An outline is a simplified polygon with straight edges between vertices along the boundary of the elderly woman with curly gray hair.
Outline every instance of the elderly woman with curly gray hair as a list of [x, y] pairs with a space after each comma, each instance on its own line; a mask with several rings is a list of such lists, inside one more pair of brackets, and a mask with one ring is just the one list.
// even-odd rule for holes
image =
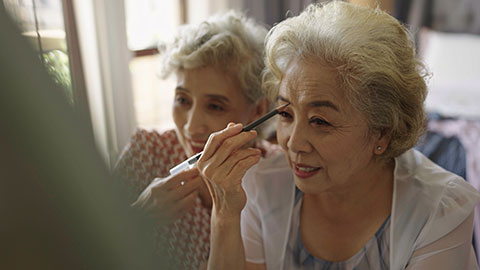
[[276, 135], [284, 153], [262, 160], [258, 149], [242, 147], [257, 136], [256, 131], [242, 132], [242, 124], [229, 124], [227, 128], [210, 136], [203, 155], [197, 165], [210, 190], [213, 199], [209, 269], [457, 269], [478, 269], [472, 246], [473, 209], [479, 198], [479, 193], [462, 178], [446, 171], [412, 148], [424, 131], [425, 123], [424, 101], [427, 94], [425, 80], [428, 74], [416, 56], [415, 49], [408, 30], [392, 17], [381, 10], [362, 7], [339, 1], [311, 5], [298, 16], [289, 18], [273, 27], [267, 36], [264, 81], [265, 90], [279, 105], [290, 104], [280, 112]]
[[[210, 210], [213, 203], [208, 190], [195, 167], [170, 176], [169, 170], [183, 160], [201, 151], [211, 133], [222, 129], [230, 122], [250, 123], [265, 113], [269, 105], [268, 101], [261, 89], [261, 76], [264, 65], [262, 57], [264, 48], [263, 43], [268, 29], [241, 13], [231, 11], [224, 14], [215, 15], [200, 23], [182, 26], [172, 42], [160, 47], [162, 78], [174, 74], [177, 80], [172, 111], [175, 129], [163, 131], [140, 129], [134, 134], [130, 142], [122, 153], [116, 167], [117, 174], [123, 176], [130, 189], [133, 206], [151, 215], [158, 226], [153, 232], [153, 237], [158, 240], [158, 252], [168, 256], [173, 261], [171, 266], [164, 265], [166, 269], [197, 269], [206, 263], [209, 252]], [[270, 148], [279, 148], [259, 139], [252, 145], [262, 149], [265, 155], [269, 153]]]

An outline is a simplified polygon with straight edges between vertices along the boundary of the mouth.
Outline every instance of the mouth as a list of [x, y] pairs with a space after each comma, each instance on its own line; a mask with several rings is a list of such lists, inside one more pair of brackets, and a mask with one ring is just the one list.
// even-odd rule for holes
[[303, 164], [301, 164], [293, 163], [294, 171], [295, 175], [301, 178], [308, 178], [314, 175], [320, 171], [321, 167], [314, 167]]
[[194, 153], [198, 153], [200, 152], [204, 149], [205, 143], [204, 141], [198, 141], [188, 140], [188, 143], [191, 149]]

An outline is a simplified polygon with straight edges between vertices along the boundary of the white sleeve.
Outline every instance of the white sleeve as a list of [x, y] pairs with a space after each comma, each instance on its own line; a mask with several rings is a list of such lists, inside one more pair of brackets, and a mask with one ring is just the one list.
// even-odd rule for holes
[[251, 263], [260, 264], [265, 264], [265, 259], [264, 250], [262, 234], [262, 227], [260, 217], [256, 205], [253, 201], [253, 198], [247, 198], [247, 203], [241, 214], [241, 232], [244, 246], [245, 254], [246, 261]]
[[449, 270], [453, 269], [464, 270], [478, 270], [478, 267], [472, 244], [473, 224], [473, 211], [457, 228], [438, 240], [419, 249], [415, 250], [409, 263], [406, 269], [409, 270]]

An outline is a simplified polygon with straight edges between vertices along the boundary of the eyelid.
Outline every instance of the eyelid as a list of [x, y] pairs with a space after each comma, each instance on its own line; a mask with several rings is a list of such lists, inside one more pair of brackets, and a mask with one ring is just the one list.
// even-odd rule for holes
[[280, 110], [282, 111], [278, 111], [280, 112], [278, 113], [281, 118], [292, 118], [292, 115], [288, 112], [284, 110]]
[[176, 89], [174, 93], [175, 96], [181, 96], [190, 97], [189, 93], [183, 90]]
[[[209, 108], [213, 106], [217, 107], [220, 109], [218, 110], [223, 110], [225, 109], [223, 105], [215, 104], [216, 103], [211, 103], [206, 106]], [[219, 109], [215, 109], [213, 110], [217, 110]], [[213, 109], [212, 107], [211, 109]]]
[[184, 98], [190, 98], [190, 96], [186, 94], [187, 93], [181, 91], [177, 91], [176, 93], [175, 91], [174, 97], [177, 98], [181, 97]]
[[315, 122], [318, 120], [322, 122], [322, 124], [327, 125], [332, 125], [328, 122], [330, 121], [325, 120], [324, 118], [318, 117], [311, 117], [309, 121], [310, 123]]
[[216, 98], [209, 98], [207, 101], [208, 103], [213, 104], [220, 104], [221, 106], [225, 106], [229, 103], [227, 103], [223, 100]]

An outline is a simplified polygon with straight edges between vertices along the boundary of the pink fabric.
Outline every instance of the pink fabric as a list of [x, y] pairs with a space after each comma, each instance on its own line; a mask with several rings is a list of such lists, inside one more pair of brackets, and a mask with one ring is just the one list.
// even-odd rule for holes
[[[455, 136], [461, 141], [466, 151], [466, 178], [470, 184], [480, 191], [480, 121], [459, 119], [455, 120], [433, 120], [429, 121], [428, 129], [449, 137]], [[477, 259], [480, 258], [480, 201], [475, 208], [474, 226], [475, 238], [475, 244], [477, 251]]]
[[[158, 177], [163, 178], [169, 175], [169, 169], [187, 158], [182, 146], [179, 142], [174, 130], [170, 130], [162, 133], [155, 131], [149, 131], [139, 129], [132, 137], [130, 142], [124, 149], [116, 166], [116, 173], [122, 175], [127, 182], [129, 189], [132, 203], [150, 183], [154, 178]], [[207, 261], [209, 253], [210, 223], [210, 210], [203, 206], [201, 201], [198, 197], [195, 206], [189, 213], [174, 222], [170, 226], [164, 227], [158, 226], [153, 234], [157, 242], [157, 252], [167, 252], [169, 257], [182, 269], [199, 269], [203, 263]]]

